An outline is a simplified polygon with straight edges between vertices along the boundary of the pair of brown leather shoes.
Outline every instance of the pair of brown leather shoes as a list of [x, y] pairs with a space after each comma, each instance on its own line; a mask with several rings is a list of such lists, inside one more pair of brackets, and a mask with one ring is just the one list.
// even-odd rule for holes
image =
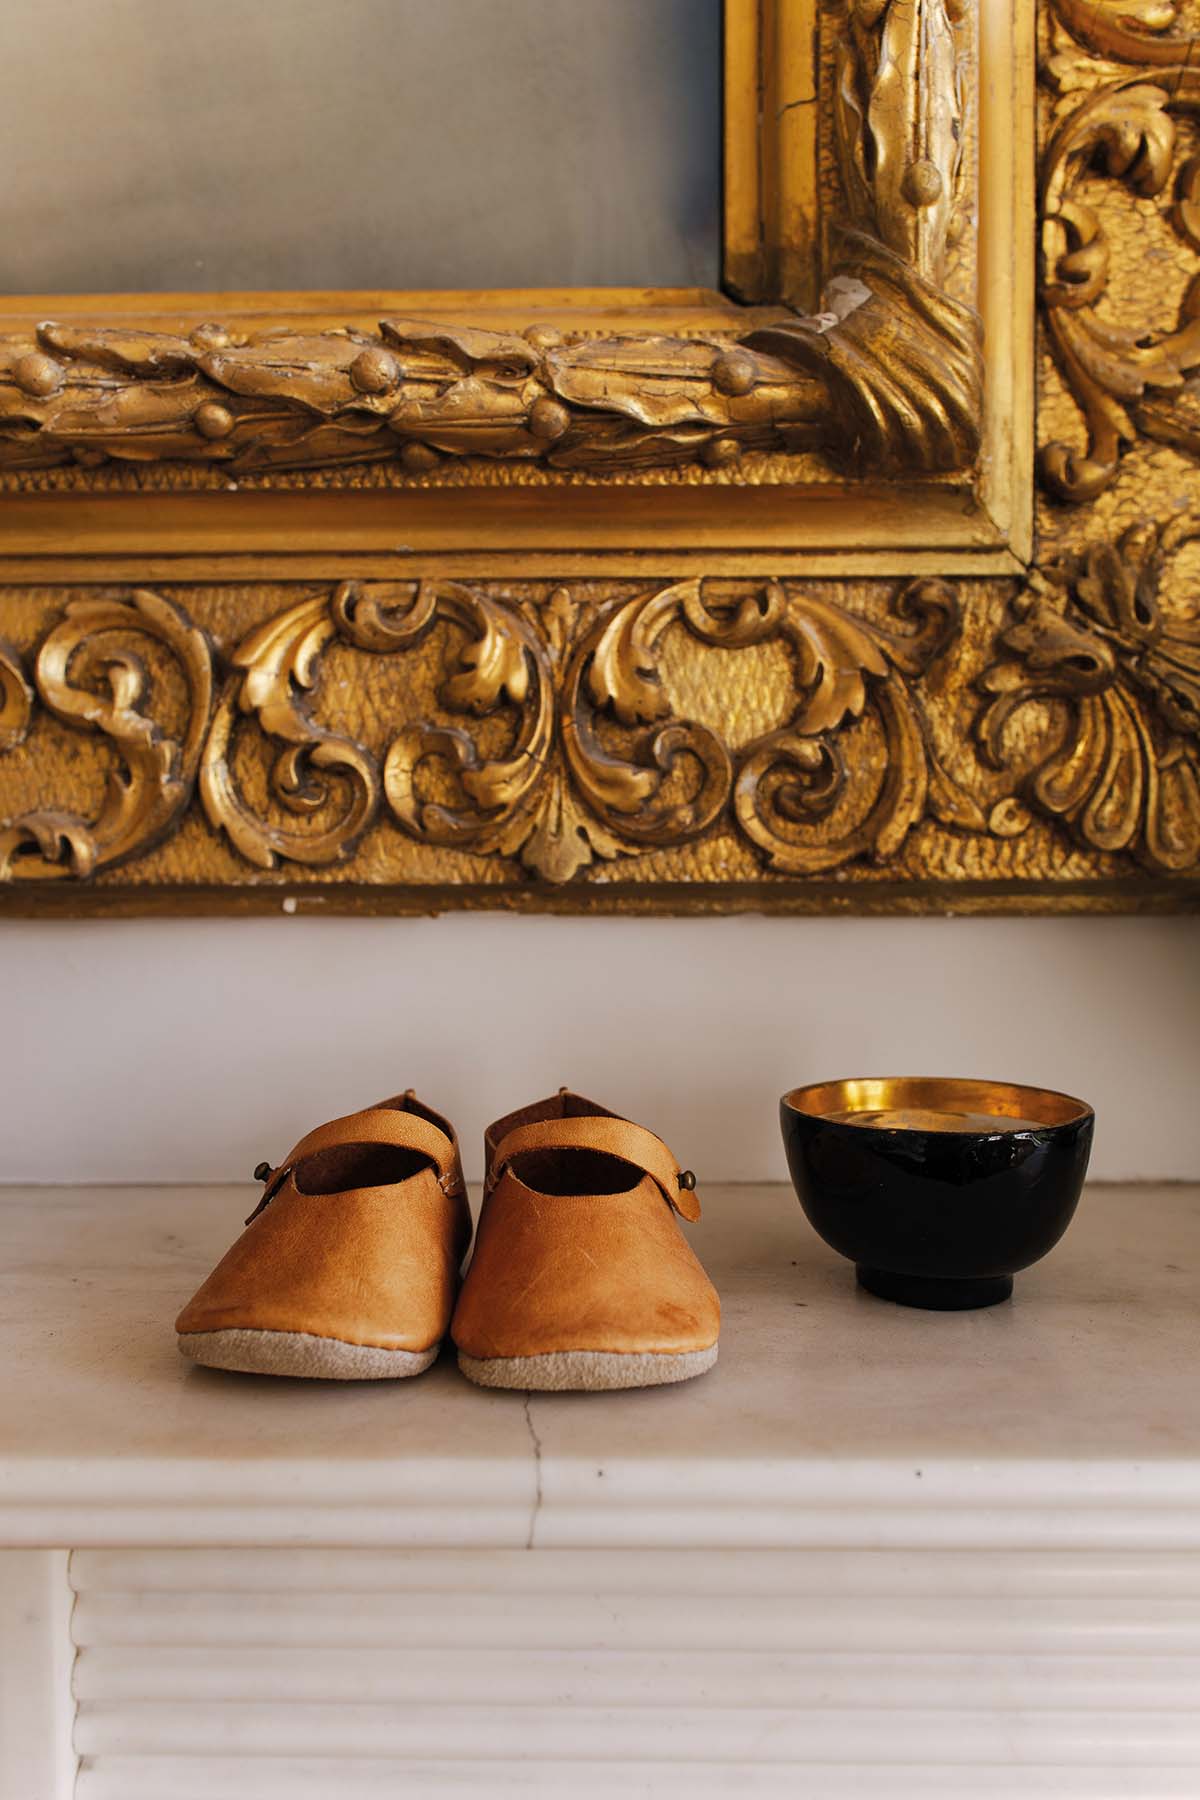
[[418, 1374], [433, 1362], [449, 1327], [463, 1372], [480, 1385], [524, 1389], [612, 1389], [681, 1381], [712, 1367], [718, 1352], [720, 1301], [675, 1221], [700, 1217], [693, 1179], [652, 1132], [564, 1089], [557, 1096], [507, 1115], [485, 1133], [486, 1184], [473, 1257], [460, 1291], [460, 1268], [472, 1234], [455, 1129], [411, 1092], [314, 1129], [277, 1168], [259, 1165], [265, 1193], [242, 1234], [175, 1322], [182, 1354], [214, 1367], [260, 1373], [346, 1379], [377, 1379]]

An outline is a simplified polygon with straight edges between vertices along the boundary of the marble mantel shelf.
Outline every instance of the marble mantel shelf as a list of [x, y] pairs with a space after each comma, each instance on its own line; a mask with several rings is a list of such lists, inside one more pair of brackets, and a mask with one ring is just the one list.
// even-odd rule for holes
[[710, 1187], [693, 1241], [723, 1293], [722, 1359], [714, 1373], [681, 1387], [600, 1397], [487, 1394], [462, 1380], [450, 1356], [417, 1381], [340, 1386], [228, 1376], [189, 1367], [176, 1354], [170, 1320], [249, 1211], [250, 1188], [12, 1189], [0, 1196], [0, 1542], [12, 1547], [341, 1546], [465, 1549], [1089, 1550], [1182, 1552], [1200, 1550], [1200, 1187], [1092, 1187], [1059, 1250], [1019, 1279], [1014, 1303], [979, 1313], [936, 1315], [900, 1309], [855, 1291], [851, 1270], [814, 1239], [785, 1187]]
[[856, 1293], [851, 1271], [815, 1240], [785, 1188], [709, 1188], [695, 1241], [724, 1295], [721, 1363], [696, 1383], [636, 1394], [531, 1397], [473, 1389], [448, 1358], [417, 1381], [333, 1387], [194, 1370], [176, 1355], [172, 1316], [250, 1210], [248, 1187], [7, 1192], [0, 1210], [0, 1800], [428, 1800], [678, 1800], [679, 1795], [829, 1800], [1193, 1800], [1200, 1791], [1200, 1329], [1200, 1188], [1091, 1190], [1060, 1249], [1018, 1281], [1015, 1303], [977, 1314], [922, 1315]]

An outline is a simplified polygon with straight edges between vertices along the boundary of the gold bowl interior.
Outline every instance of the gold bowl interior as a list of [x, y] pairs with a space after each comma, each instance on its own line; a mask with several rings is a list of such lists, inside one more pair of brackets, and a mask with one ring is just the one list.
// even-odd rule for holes
[[784, 1096], [784, 1104], [801, 1114], [848, 1124], [876, 1128], [978, 1133], [1062, 1126], [1089, 1117], [1092, 1110], [1086, 1103], [1058, 1091], [1009, 1083], [963, 1078], [913, 1077], [873, 1077], [829, 1081], [796, 1088]]

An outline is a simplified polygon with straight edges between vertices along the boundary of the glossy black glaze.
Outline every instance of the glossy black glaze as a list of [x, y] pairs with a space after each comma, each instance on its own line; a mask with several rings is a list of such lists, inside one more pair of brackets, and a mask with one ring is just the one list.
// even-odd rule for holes
[[1087, 1168], [1094, 1122], [1091, 1114], [1064, 1124], [992, 1133], [881, 1129], [830, 1120], [796, 1110], [784, 1099], [780, 1104], [781, 1124], [792, 1181], [805, 1214], [827, 1244], [856, 1263], [862, 1286], [904, 1304], [943, 1309], [988, 1305], [1009, 1297], [1012, 1274], [1040, 1259], [1059, 1241], [1075, 1211]]

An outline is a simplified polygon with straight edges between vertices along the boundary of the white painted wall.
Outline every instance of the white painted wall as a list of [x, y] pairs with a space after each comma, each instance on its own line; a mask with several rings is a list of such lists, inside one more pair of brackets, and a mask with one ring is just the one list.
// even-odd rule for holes
[[411, 1085], [458, 1123], [470, 1176], [479, 1176], [481, 1128], [491, 1117], [566, 1083], [647, 1123], [709, 1180], [783, 1178], [775, 1102], [784, 1088], [824, 1076], [896, 1072], [992, 1075], [1061, 1087], [1094, 1103], [1099, 1119], [1092, 1173], [1104, 1179], [1200, 1177], [1200, 929], [1194, 919], [569, 919], [462, 914], [429, 920], [303, 919], [8, 923], [0, 926], [0, 1178], [11, 1182], [247, 1180], [258, 1159], [277, 1160], [308, 1126]]

